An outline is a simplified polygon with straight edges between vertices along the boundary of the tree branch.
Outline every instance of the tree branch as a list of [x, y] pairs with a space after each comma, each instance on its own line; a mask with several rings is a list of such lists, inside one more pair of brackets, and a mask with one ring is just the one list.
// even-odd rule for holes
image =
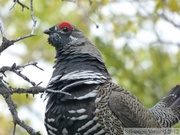
[[[6, 49], [12, 45], [16, 42], [24, 39], [27, 38], [34, 36], [36, 35], [32, 34], [33, 32], [34, 34], [34, 29], [33, 27], [32, 30], [31, 34], [26, 35], [18, 38], [14, 40], [9, 40], [5, 37], [3, 36], [5, 36], [3, 32], [2, 34], [2, 27], [0, 27], [1, 30], [0, 30], [3, 37], [2, 39], [2, 43], [0, 47], [0, 54]], [[34, 27], [34, 25], [32, 26]]]
[[180, 23], [178, 24], [174, 22], [176, 21], [174, 21], [168, 17], [167, 18], [167, 14], [166, 16], [164, 12], [160, 14], [159, 14], [162, 18], [171, 24], [175, 27], [179, 29], [180, 29]]
[[44, 70], [43, 69], [37, 66], [37, 62], [32, 62], [27, 64], [19, 66], [18, 64], [18, 66], [14, 63], [13, 65], [9, 67], [10, 66], [4, 66], [1, 68], [0, 69], [0, 73], [1, 73], [5, 76], [6, 76], [5, 73], [7, 71], [11, 71], [15, 73], [26, 81], [32, 84], [35, 87], [25, 88], [16, 88], [8, 87], [3, 83], [3, 79], [1, 76], [0, 81], [0, 93], [4, 98], [8, 106], [13, 118], [14, 126], [13, 135], [15, 135], [16, 125], [17, 124], [19, 125], [26, 130], [29, 134], [34, 135], [40, 135], [40, 132], [37, 132], [32, 128], [26, 124], [21, 120], [19, 119], [17, 109], [16, 111], [16, 106], [13, 101], [11, 97], [12, 94], [16, 93], [23, 94], [21, 93], [31, 94], [35, 94], [42, 93], [46, 91], [46, 88], [44, 88], [37, 86], [40, 84], [34, 84], [36, 83], [32, 81], [27, 77], [21, 73], [22, 69], [24, 69], [26, 67], [31, 65], [36, 67], [40, 69], [40, 70]]
[[0, 21], [0, 30], [2, 37], [5, 37], [5, 35], [2, 24]]
[[[0, 76], [0, 93], [3, 97], [8, 106], [12, 116], [14, 125], [13, 134], [14, 135], [15, 135], [16, 131], [16, 125], [18, 125], [25, 129], [30, 135], [40, 135], [40, 132], [36, 132], [34, 129], [29, 126], [22, 120], [18, 117], [17, 107], [13, 100], [12, 101], [11, 95], [15, 93], [19, 93], [19, 94], [23, 93], [30, 94], [35, 94], [42, 93], [47, 90], [46, 89], [46, 88], [39, 87], [39, 84], [37, 84], [29, 79], [29, 78], [21, 73], [22, 69], [23, 69], [28, 66], [32, 65], [41, 70], [43, 70], [43, 69], [39, 67], [37, 62], [33, 62], [23, 65], [20, 66], [15, 63], [11, 66], [4, 66], [0, 68], [0, 74], [1, 74], [6, 77], [5, 73], [6, 71], [10, 71], [16, 74], [35, 87], [25, 88], [13, 88], [7, 85], [8, 83], [5, 81], [4, 81], [2, 76]], [[4, 51], [9, 47], [13, 45], [14, 45], [14, 43], [24, 39], [29, 38], [36, 35], [34, 33], [37, 21], [34, 16], [33, 1], [34, 0], [30, 0], [30, 7], [31, 19], [33, 23], [32, 28], [30, 34], [25, 35], [20, 37], [13, 40], [9, 40], [5, 35], [5, 33], [3, 28], [3, 24], [4, 23], [0, 22], [0, 33], [2, 36], [2, 43], [0, 46], [0, 54]], [[14, 2], [13, 6], [10, 8], [13, 9], [17, 2], [22, 8], [22, 12], [24, 9], [24, 8], [28, 9], [30, 8], [20, 2], [20, 0], [13, 0]]]
[[12, 115], [14, 124], [14, 128], [13, 135], [15, 135], [16, 124], [17, 124], [24, 128], [29, 134], [34, 135], [40, 135], [40, 132], [37, 132], [32, 128], [26, 124], [25, 125], [24, 121], [20, 120], [18, 116], [18, 113], [16, 109], [17, 108], [12, 99], [9, 92], [8, 94], [6, 93], [11, 91], [2, 81], [1, 79], [0, 81], [0, 91], [3, 91], [7, 94], [2, 94], [2, 96], [3, 96], [5, 100], [8, 105], [10, 111]]
[[[35, 36], [34, 32], [36, 25], [37, 21], [34, 16], [33, 1], [34, 0], [30, 0], [30, 4], [31, 18], [33, 22], [33, 24], [32, 28], [31, 33], [18, 38], [14, 40], [8, 40], [5, 36], [1, 22], [0, 24], [0, 31], [3, 38], [2, 39], [2, 43], [0, 47], [0, 54], [6, 49], [12, 45], [16, 42], [17, 42], [24, 39], [34, 36]], [[28, 7], [26, 6], [19, 1], [20, 0], [16, 0], [13, 2], [17, 3], [16, 2], [22, 6], [22, 8]], [[12, 9], [14, 6], [13, 4], [13, 6]]]
[[33, 26], [32, 29], [31, 34], [34, 35], [34, 31], [36, 26], [37, 21], [34, 16], [33, 2], [33, 0], [30, 0], [30, 6], [31, 14], [31, 18], [33, 22]]
[[[38, 66], [37, 67], [37, 62], [33, 62], [25, 65], [19, 66], [15, 63], [11, 66], [10, 67], [6, 66], [4, 66], [1, 68], [0, 69], [0, 73], [2, 73], [6, 78], [5, 72], [7, 71], [11, 71], [13, 72], [35, 87], [27, 88], [28, 89], [18, 88], [14, 88], [8, 87], [5, 85], [2, 76], [0, 79], [0, 93], [4, 98], [8, 106], [13, 118], [14, 126], [13, 135], [15, 135], [16, 130], [16, 126], [17, 124], [19, 125], [26, 130], [29, 134], [34, 135], [40, 135], [40, 132], [37, 132], [32, 128], [19, 119], [17, 109], [16, 111], [16, 106], [11, 97], [11, 94], [18, 93], [25, 93], [36, 94], [41, 93], [45, 91], [45, 88], [39, 87], [37, 86], [41, 83], [37, 84], [21, 73], [22, 69], [28, 66], [32, 65], [40, 69], [40, 70], [44, 70]], [[33, 22], [31, 33], [18, 38], [14, 40], [8, 40], [6, 37], [4, 32], [2, 23], [0, 23], [0, 33], [2, 36], [2, 43], [0, 47], [0, 54], [9, 47], [13, 45], [14, 45], [14, 43], [27, 38], [34, 36], [34, 31], [36, 26], [37, 20], [35, 20], [33, 6], [33, 0], [30, 1], [30, 6], [31, 18]], [[22, 6], [22, 10], [25, 8], [29, 9], [26, 5], [22, 4], [19, 0], [14, 0], [14, 4], [11, 9], [14, 8], [15, 4], [17, 3]]]
[[[96, 28], [99, 28], [99, 26], [96, 22], [91, 19], [88, 12], [86, 8], [85, 8], [76, 0], [61, 0], [65, 2], [70, 2], [74, 3], [81, 9], [82, 9], [83, 12], [89, 20], [91, 22], [95, 24]], [[89, 1], [90, 7], [92, 5], [92, 1], [90, 0]]]
[[22, 8], [22, 11], [24, 11], [24, 8], [29, 9], [29, 7], [28, 7], [22, 3], [18, 0], [13, 0], [14, 4], [13, 5], [10, 9], [10, 10], [13, 9], [17, 2]]
[[[35, 95], [34, 94], [44, 93], [46, 90], [47, 89], [39, 86], [33, 86], [35, 87], [23, 88], [7, 88], [6, 90], [2, 89], [0, 89], [0, 94], [6, 94], [10, 95], [15, 94], [25, 94], [26, 93]], [[0, 86], [1, 88], [1, 83]]]
[[17, 66], [15, 62], [12, 66], [8, 67], [10, 66], [4, 66], [1, 68], [0, 69], [0, 73], [2, 73], [6, 78], [6, 76], [5, 72], [8, 71], [12, 71], [13, 72], [22, 78], [26, 81], [30, 83], [31, 85], [36, 86], [40, 84], [41, 83], [37, 84], [36, 83], [32, 81], [27, 77], [21, 73], [22, 69], [26, 67], [31, 65], [36, 67], [40, 69], [40, 70], [44, 70], [38, 66], [37, 67], [37, 62], [32, 62], [30, 63], [29, 63], [25, 65], [19, 66], [20, 65]]

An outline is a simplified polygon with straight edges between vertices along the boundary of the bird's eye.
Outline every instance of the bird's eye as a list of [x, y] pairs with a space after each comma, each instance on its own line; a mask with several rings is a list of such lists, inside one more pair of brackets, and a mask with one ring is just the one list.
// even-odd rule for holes
[[69, 28], [68, 27], [64, 27], [63, 26], [62, 31], [65, 33], [69, 32]]

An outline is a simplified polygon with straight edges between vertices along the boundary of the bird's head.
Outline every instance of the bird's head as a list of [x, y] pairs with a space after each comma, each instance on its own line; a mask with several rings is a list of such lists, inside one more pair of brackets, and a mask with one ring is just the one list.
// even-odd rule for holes
[[54, 46], [57, 52], [62, 50], [68, 52], [72, 52], [80, 54], [88, 54], [96, 58], [100, 61], [103, 62], [102, 58], [98, 50], [83, 34], [83, 33], [74, 26], [68, 22], [62, 22], [58, 24], [57, 24], [50, 28], [45, 30], [44, 33], [49, 35], [48, 42], [53, 46]]
[[67, 22], [62, 22], [62, 23], [54, 25], [54, 26], [50, 28], [45, 30], [44, 33], [49, 35], [48, 41], [50, 44], [56, 48], [60, 48], [64, 46], [62, 45], [67, 45], [71, 43], [71, 44], [76, 40], [77, 40], [78, 35], [82, 34], [81, 33], [81, 32], [76, 30], [74, 26]]

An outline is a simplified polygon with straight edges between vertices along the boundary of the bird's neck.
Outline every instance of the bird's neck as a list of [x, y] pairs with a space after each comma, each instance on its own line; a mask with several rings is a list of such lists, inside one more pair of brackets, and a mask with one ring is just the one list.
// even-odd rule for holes
[[[95, 57], [94, 57], [87, 53], [83, 54], [82, 53], [70, 52], [64, 51], [62, 50], [58, 52], [57, 51], [55, 64], [54, 68], [55, 68], [54, 74], [58, 74], [65, 75], [73, 72], [80, 76], [85, 75], [86, 73], [94, 75], [93, 74], [93, 72], [95, 76], [95, 74], [102, 75], [102, 77], [104, 77], [108, 79], [110, 79], [110, 76], [108, 72], [104, 63]], [[88, 79], [88, 74], [87, 77]]]

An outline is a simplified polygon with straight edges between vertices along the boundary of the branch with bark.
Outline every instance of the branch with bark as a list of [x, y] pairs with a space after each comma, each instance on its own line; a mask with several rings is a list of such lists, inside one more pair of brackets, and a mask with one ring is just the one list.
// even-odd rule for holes
[[[0, 80], [0, 93], [3, 97], [8, 106], [12, 116], [14, 125], [13, 134], [14, 135], [15, 135], [16, 131], [16, 125], [18, 125], [25, 129], [30, 135], [40, 135], [40, 132], [36, 131], [22, 120], [18, 117], [17, 105], [16, 105], [12, 99], [11, 95], [15, 93], [19, 93], [20, 94], [24, 93], [29, 94], [35, 94], [42, 93], [46, 91], [46, 88], [43, 88], [39, 86], [42, 83], [37, 84], [29, 79], [28, 77], [21, 73], [21, 71], [25, 68], [29, 66], [33, 66], [41, 70], [43, 70], [43, 69], [39, 67], [37, 62], [33, 62], [23, 65], [18, 65], [15, 63], [11, 65], [13, 66], [6, 66], [0, 67], [0, 75], [1, 73]], [[35, 36], [34, 32], [36, 25], [37, 21], [34, 16], [33, 4], [33, 0], [30, 0], [30, 8], [25, 5], [19, 0], [14, 0], [14, 3], [10, 10], [12, 10], [16, 4], [16, 3], [20, 5], [22, 7], [22, 11], [25, 9], [30, 9], [31, 17], [32, 22], [33, 20], [33, 25], [30, 34], [25, 35], [20, 37], [13, 40], [9, 40], [5, 35], [4, 29], [2, 23], [0, 23], [0, 33], [2, 36], [2, 43], [0, 47], [0, 54], [4, 51], [9, 47], [13, 45], [17, 42], [21, 40]], [[28, 88], [13, 88], [5, 81], [4, 81], [3, 77], [7, 77], [6, 74], [7, 71], [15, 73], [17, 75], [32, 85], [32, 87]]]
[[40, 69], [42, 68], [38, 67], [36, 62], [34, 63], [33, 63], [21, 66], [17, 66], [16, 64], [13, 64], [11, 67], [5, 66], [1, 68], [0, 69], [0, 73], [4, 76], [6, 76], [5, 72], [8, 71], [14, 72], [16, 74], [20, 77], [24, 79], [26, 81], [30, 83], [34, 87], [26, 88], [13, 88], [10, 86], [7, 85], [9, 84], [4, 81], [2, 76], [1, 75], [0, 82], [0, 93], [4, 98], [4, 99], [8, 106], [13, 118], [14, 128], [13, 135], [15, 135], [16, 127], [17, 124], [26, 130], [29, 134], [34, 135], [40, 135], [40, 132], [35, 131], [34, 129], [29, 126], [22, 120], [18, 117], [18, 113], [16, 108], [16, 104], [14, 102], [11, 97], [12, 94], [16, 93], [23, 94], [21, 93], [32, 94], [37, 94], [42, 93], [46, 91], [46, 88], [41, 88], [43, 87], [37, 86], [40, 84], [34, 84], [36, 83], [32, 81], [27, 77], [21, 73], [22, 68], [24, 68], [28, 66], [33, 65], [38, 68]]
[[[32, 28], [31, 33], [15, 39], [16, 40], [9, 40], [5, 37], [5, 33], [3, 27], [3, 26], [0, 22], [0, 31], [3, 38], [2, 39], [2, 43], [0, 47], [0, 54], [6, 49], [12, 45], [14, 45], [14, 43], [24, 39], [29, 38], [33, 36], [35, 36], [34, 32], [36, 25], [37, 21], [34, 16], [33, 1], [34, 0], [30, 0], [30, 4], [31, 18], [33, 22], [33, 24]], [[28, 6], [26, 6], [20, 2], [18, 1], [20, 0], [15, 0], [14, 3], [16, 3], [16, 2], [21, 5], [23, 9], [26, 7]], [[11, 9], [15, 6], [13, 4], [13, 7]]]
[[[8, 106], [10, 111], [13, 118], [14, 127], [13, 134], [14, 135], [15, 135], [16, 130], [16, 126], [17, 124], [26, 130], [29, 134], [34, 135], [40, 135], [40, 132], [35, 131], [34, 129], [29, 126], [22, 120], [18, 117], [18, 113], [16, 108], [17, 108], [16, 104], [14, 102], [11, 97], [11, 94], [15, 92], [11, 92], [12, 90], [12, 88], [8, 87], [4, 84], [2, 80], [0, 80], [0, 93], [4, 98], [4, 99], [6, 102]], [[32, 89], [31, 88], [31, 93], [33, 93]], [[27, 92], [25, 88], [24, 91], [25, 92]]]

